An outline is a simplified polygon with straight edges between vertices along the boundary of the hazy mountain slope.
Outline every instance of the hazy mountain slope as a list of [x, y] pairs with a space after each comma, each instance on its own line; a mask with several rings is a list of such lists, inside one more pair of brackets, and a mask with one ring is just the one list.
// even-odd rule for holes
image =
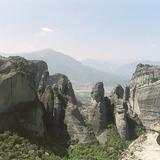
[[97, 81], [103, 81], [108, 85], [113, 85], [117, 83], [123, 83], [127, 80], [120, 76], [118, 76], [115, 74], [107, 73], [100, 71], [97, 70], [85, 65], [71, 57], [55, 51], [51, 49], [44, 49], [46, 50], [37, 51], [30, 53], [24, 53], [23, 56], [29, 59], [38, 59], [46, 61], [48, 65], [50, 73], [52, 74], [57, 73], [62, 73], [67, 75], [71, 80], [72, 81], [79, 84], [89, 84], [94, 83]]
[[133, 73], [134, 72], [137, 65], [137, 64], [141, 63], [146, 64], [156, 65], [160, 65], [160, 62], [156, 61], [150, 61], [146, 60], [142, 61], [137, 61], [130, 63], [123, 63], [125, 64], [120, 63], [116, 62], [118, 63], [113, 63], [106, 61], [96, 60], [90, 59], [86, 59], [82, 61], [81, 62], [81, 63], [88, 66], [98, 70], [101, 71], [109, 73], [116, 74], [118, 76], [124, 77], [128, 80], [130, 80]]

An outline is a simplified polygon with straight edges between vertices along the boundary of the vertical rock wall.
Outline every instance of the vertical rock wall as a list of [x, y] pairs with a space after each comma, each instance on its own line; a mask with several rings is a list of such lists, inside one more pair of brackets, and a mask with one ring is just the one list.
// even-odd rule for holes
[[135, 73], [134, 73], [131, 81], [129, 87], [130, 85], [130, 91], [129, 106], [132, 111], [138, 115], [142, 122], [145, 127], [147, 128], [149, 127], [151, 123], [160, 119], [160, 106], [159, 108], [160, 102], [160, 68], [159, 66], [155, 66], [139, 64], [136, 69]]

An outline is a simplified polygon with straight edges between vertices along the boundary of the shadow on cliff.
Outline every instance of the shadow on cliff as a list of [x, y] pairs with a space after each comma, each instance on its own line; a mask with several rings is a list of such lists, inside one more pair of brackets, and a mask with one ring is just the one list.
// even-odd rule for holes
[[[37, 102], [33, 103], [34, 102], [29, 102], [27, 103], [21, 103], [15, 106], [14, 109], [10, 115], [8, 112], [8, 120], [6, 117], [6, 124], [7, 122], [7, 121], [12, 124], [11, 121], [12, 121], [16, 122], [13, 124], [15, 124], [13, 128], [9, 128], [4, 131], [6, 131], [8, 130], [18, 134], [20, 136], [25, 138], [29, 140], [31, 144], [35, 144], [39, 147], [38, 148], [42, 147], [48, 150], [58, 156], [63, 157], [67, 157], [68, 155], [67, 150], [69, 146], [69, 136], [67, 131], [67, 127], [62, 120], [59, 126], [61, 127], [59, 128], [58, 129], [59, 133], [58, 135], [56, 134], [57, 128], [52, 129], [54, 125], [53, 119], [46, 114], [44, 114], [43, 119], [42, 117], [44, 125], [46, 126], [44, 135], [43, 136], [37, 135], [41, 133], [41, 128], [39, 128], [39, 133], [35, 132], [31, 132], [30, 130], [25, 129], [26, 125], [29, 124], [32, 126], [29, 127], [34, 127], [30, 124], [33, 121], [35, 114], [31, 114], [32, 112], [34, 113], [36, 109], [37, 108], [33, 106], [37, 106]], [[64, 119], [64, 117], [62, 116], [63, 118], [61, 119]], [[26, 121], [27, 123], [27, 124], [25, 123]]]
[[[127, 117], [128, 125], [129, 138], [130, 140], [134, 140], [140, 136], [141, 135], [145, 133], [146, 131], [144, 127], [141, 122], [137, 117], [132, 118], [128, 115]], [[135, 119], [136, 118], [136, 121]]]
[[[16, 106], [15, 105], [15, 109], [12, 113], [12, 116], [15, 117], [16, 125], [13, 127], [16, 129], [10, 129], [8, 130], [18, 134], [21, 137], [23, 137], [29, 140], [31, 144], [34, 144], [38, 146], [38, 148], [44, 147], [43, 148], [46, 150], [58, 156], [63, 157], [68, 157], [68, 154], [67, 150], [69, 146], [69, 136], [67, 132], [67, 128], [65, 124], [62, 121], [59, 130], [60, 131], [58, 135], [56, 133], [56, 129], [58, 128], [50, 129], [54, 126], [53, 122], [53, 118], [51, 121], [51, 117], [50, 117], [46, 114], [44, 114], [43, 119], [43, 121], [46, 127], [45, 132], [43, 136], [38, 135], [38, 133], [36, 132], [32, 132], [24, 128], [25, 124], [22, 122], [26, 119], [28, 123], [33, 119], [27, 118], [31, 116], [30, 114], [34, 107], [32, 106], [37, 106], [30, 103], [22, 103]], [[21, 121], [17, 120], [20, 119], [21, 119]], [[39, 130], [40, 132], [40, 127]]]
[[37, 137], [36, 135], [30, 134], [32, 133], [28, 131], [23, 129], [18, 129], [20, 130], [13, 130], [11, 131], [18, 134], [18, 136], [23, 137], [29, 140], [30, 143], [33, 144], [37, 145], [38, 149], [39, 148], [43, 147], [44, 149], [45, 150], [50, 151], [48, 152], [53, 153], [58, 156], [62, 158], [64, 157], [68, 157], [68, 152], [67, 150], [69, 146], [68, 142], [70, 142], [65, 139], [65, 137], [60, 138], [56, 138], [56, 137], [49, 135], [51, 136], [46, 135], [45, 137]]

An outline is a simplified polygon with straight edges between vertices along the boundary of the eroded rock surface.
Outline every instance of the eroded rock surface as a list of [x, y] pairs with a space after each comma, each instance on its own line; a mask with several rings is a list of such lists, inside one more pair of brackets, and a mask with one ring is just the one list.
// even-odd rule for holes
[[[65, 136], [61, 134], [64, 133], [65, 133], [69, 135], [70, 139], [74, 140], [78, 140], [79, 143], [89, 143], [90, 141], [89, 135], [86, 128], [84, 120], [78, 108], [77, 102], [72, 85], [68, 78], [65, 75], [61, 74], [58, 74], [51, 76], [49, 80], [49, 84], [52, 85], [52, 88], [54, 96], [54, 103], [50, 103], [53, 104], [53, 114], [53, 119], [54, 123], [53, 124], [54, 132], [55, 132], [57, 136]], [[43, 77], [47, 77], [49, 76], [45, 76]]]
[[1, 131], [9, 129], [25, 129], [31, 131], [40, 136], [44, 135], [45, 129], [45, 127], [43, 121], [43, 116], [44, 114], [42, 105], [39, 103], [37, 95], [37, 88], [42, 74], [46, 69], [47, 71], [47, 66], [45, 62], [41, 61], [28, 61], [25, 59], [21, 57], [8, 57], [10, 58], [0, 59], [0, 129]]
[[0, 131], [11, 129], [16, 130], [25, 130], [29, 131], [38, 136], [52, 135], [60, 138], [65, 137], [65, 133], [68, 134], [71, 139], [76, 139], [81, 143], [85, 143], [89, 142], [89, 138], [84, 121], [80, 113], [77, 105], [77, 101], [70, 81], [65, 75], [59, 74], [59, 76], [55, 78], [52, 76], [54, 80], [51, 81], [46, 63], [42, 61], [30, 61], [25, 59], [21, 57], [16, 57], [2, 58], [1, 56], [0, 61]]
[[160, 119], [160, 106], [159, 108], [160, 100], [160, 68], [159, 66], [155, 66], [139, 64], [136, 69], [135, 73], [134, 73], [131, 81], [129, 86], [130, 88], [129, 109], [131, 110], [138, 115], [142, 122], [145, 127], [147, 128], [154, 122]]
[[93, 129], [95, 135], [97, 139], [100, 143], [101, 144], [105, 144], [107, 139], [106, 136], [107, 136], [106, 131], [107, 133], [106, 127], [107, 129], [107, 107], [105, 101], [106, 103], [104, 96], [104, 87], [103, 82], [97, 82], [93, 88], [91, 94], [91, 103], [88, 107], [88, 118], [89, 122], [91, 125]]
[[83, 144], [87, 143], [91, 143], [91, 141], [88, 131], [86, 127], [86, 125], [82, 116], [80, 113], [80, 112], [76, 105], [74, 105], [70, 103], [68, 103], [65, 114], [65, 123], [67, 126], [67, 130], [72, 140], [78, 140], [79, 143], [83, 143]]
[[121, 160], [159, 160], [160, 156], [160, 121], [156, 121], [158, 122], [151, 124], [150, 128], [147, 133], [141, 136], [133, 142], [131, 144], [128, 149], [124, 152], [122, 157]]
[[[126, 112], [127, 114], [127, 105], [125, 99], [127, 99], [127, 95], [125, 93], [124, 95], [124, 90], [122, 86], [120, 85], [118, 85], [113, 91], [111, 97], [111, 102], [114, 108], [114, 112], [115, 122], [118, 132], [121, 138], [126, 139], [128, 139], [128, 130], [127, 117]], [[127, 92], [126, 90], [125, 92]]]

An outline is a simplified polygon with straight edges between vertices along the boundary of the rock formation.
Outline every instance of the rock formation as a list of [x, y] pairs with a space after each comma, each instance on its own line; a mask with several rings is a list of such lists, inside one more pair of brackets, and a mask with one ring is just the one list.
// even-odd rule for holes
[[[127, 98], [126, 93], [124, 94], [124, 90], [122, 86], [120, 85], [118, 85], [113, 91], [113, 92], [111, 96], [111, 102], [114, 108], [114, 112], [115, 122], [118, 132], [121, 138], [126, 139], [128, 139], [128, 131], [127, 116], [126, 114], [127, 110], [127, 106], [125, 101]], [[125, 91], [125, 93], [126, 92], [128, 91]]]
[[47, 66], [45, 62], [41, 61], [28, 61], [23, 58], [19, 57], [8, 57], [10, 58], [0, 59], [0, 130], [3, 131], [9, 129], [21, 129], [31, 131], [37, 135], [42, 136], [43, 136], [45, 131], [45, 127], [43, 121], [44, 112], [43, 111], [43, 107], [39, 101], [37, 95], [37, 89], [40, 79], [41, 76], [44, 71], [47, 70]]
[[0, 132], [8, 129], [17, 130], [25, 130], [30, 132], [36, 135], [41, 136], [50, 135], [62, 138], [66, 132], [71, 139], [77, 140], [81, 143], [85, 143], [89, 142], [89, 137], [85, 125], [84, 121], [80, 113], [77, 105], [77, 101], [71, 83], [65, 75], [61, 75], [53, 81], [54, 75], [52, 81], [51, 81], [46, 63], [42, 61], [30, 61], [25, 59], [21, 57], [11, 57], [7, 58], [0, 58]]
[[119, 84], [113, 91], [110, 98], [104, 96], [104, 87], [103, 82], [97, 82], [93, 88], [91, 94], [91, 101], [90, 105], [85, 107], [87, 111], [87, 116], [85, 120], [79, 109], [80, 105], [77, 101], [72, 85], [68, 78], [62, 74], [57, 74], [50, 76], [48, 71], [47, 64], [42, 61], [32, 61], [24, 59], [25, 58], [15, 56], [7, 58], [0, 57], [0, 131], [8, 130], [24, 130], [29, 131], [36, 135], [41, 136], [51, 135], [56, 138], [61, 138], [67, 136], [72, 140], [77, 140], [81, 143], [89, 143], [91, 142], [88, 131], [86, 126], [86, 122], [91, 125], [95, 136], [100, 144], [104, 145], [107, 140], [107, 125], [110, 123], [115, 123], [120, 137], [124, 139], [128, 139], [128, 129], [127, 112], [133, 118], [135, 114], [140, 119], [147, 130], [151, 130], [150, 128], [152, 124], [160, 120], [160, 106], [159, 108], [160, 100], [160, 67], [156, 66], [145, 65], [139, 64], [129, 84], [125, 89]]
[[45, 72], [42, 76], [38, 90], [38, 96], [40, 100], [43, 104], [45, 108], [45, 121], [47, 128], [48, 131], [58, 138], [62, 139], [62, 137], [67, 138], [68, 135], [70, 139], [79, 141], [79, 143], [89, 143], [90, 139], [87, 131], [85, 125], [84, 121], [80, 112], [77, 105], [77, 101], [73, 90], [72, 85], [68, 78], [65, 75], [61, 74], [57, 74], [50, 77], [48, 72]]
[[147, 128], [154, 122], [160, 119], [160, 106], [159, 108], [160, 100], [160, 68], [159, 66], [155, 66], [139, 64], [136, 69], [135, 73], [134, 73], [129, 85], [130, 89], [130, 94], [128, 106], [129, 106], [129, 110], [130, 110], [135, 114], [137, 114], [140, 119], [145, 127]]
[[107, 127], [107, 107], [105, 102], [104, 93], [104, 89], [103, 82], [97, 82], [93, 88], [91, 94], [91, 103], [89, 107], [88, 108], [88, 118], [89, 122], [91, 125], [93, 129], [95, 135], [100, 144], [105, 144], [107, 139], [106, 129]]
[[137, 139], [131, 143], [129, 147], [123, 154], [121, 160], [155, 160], [159, 160], [160, 156], [160, 121], [156, 121], [155, 123], [151, 124], [149, 128], [148, 127], [148, 132], [146, 134], [142, 135]]
[[47, 71], [45, 71], [42, 75], [39, 85], [38, 90], [38, 97], [40, 102], [42, 103], [45, 110], [45, 114], [44, 118], [45, 126], [46, 124], [47, 133], [51, 133], [54, 132], [54, 115], [55, 117], [54, 112], [54, 93], [51, 86], [47, 84], [49, 83], [49, 72]]
[[52, 80], [51, 82], [53, 85], [55, 95], [54, 110], [55, 110], [56, 124], [60, 126], [62, 123], [60, 122], [62, 122], [66, 125], [68, 134], [72, 140], [78, 140], [80, 144], [81, 143], [90, 143], [90, 140], [89, 135], [86, 128], [84, 120], [78, 108], [77, 101], [71, 83], [65, 75], [59, 74], [57, 75], [56, 73], [56, 77], [52, 76]]

